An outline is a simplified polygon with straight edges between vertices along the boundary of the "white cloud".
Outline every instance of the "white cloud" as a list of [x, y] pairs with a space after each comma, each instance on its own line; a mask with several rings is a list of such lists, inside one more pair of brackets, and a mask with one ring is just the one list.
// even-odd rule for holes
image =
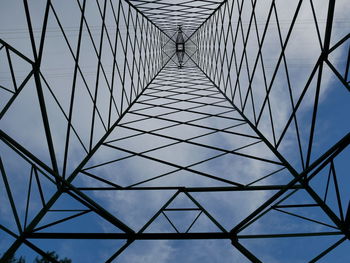
[[[119, 192], [95, 191], [90, 195], [128, 225], [138, 230], [157, 211], [173, 193], [157, 191], [136, 193], [132, 191]], [[309, 44], [317, 42], [314, 28], [309, 26], [310, 13], [304, 5], [295, 32], [286, 52], [287, 62], [290, 67], [295, 102], [303, 87], [312, 67], [320, 52], [319, 48]], [[69, 56], [68, 48], [49, 32], [47, 45], [45, 51], [46, 59], [42, 69], [67, 115], [74, 63], [65, 59]], [[205, 196], [198, 194], [198, 199], [209, 211], [217, 214], [217, 220], [228, 229], [254, 209], [272, 193], [262, 191], [257, 193], [237, 194], [219, 193]], [[120, 162], [90, 171], [99, 171], [98, 175], [113, 182], [127, 185], [176, 168], [162, 165], [157, 166], [154, 162], [137, 157], [133, 157]], [[275, 169], [276, 165], [267, 165], [259, 161], [248, 159], [242, 159], [232, 156], [232, 158], [221, 158], [212, 162], [216, 166], [206, 164], [194, 166], [193, 169], [201, 167], [203, 171], [217, 176], [248, 183]], [[159, 241], [149, 245], [146, 241], [129, 248], [128, 256], [121, 257], [121, 261], [130, 262], [169, 262], [180, 249], [174, 247], [174, 243], [167, 241]], [[183, 143], [147, 155], [183, 165], [191, 164], [209, 157], [214, 151], [204, 152], [202, 148]], [[91, 117], [92, 103], [81, 79], [79, 78], [73, 122], [84, 143], [88, 147]], [[276, 129], [280, 133], [289, 115], [291, 108], [285, 78], [282, 74], [277, 77], [270, 96]], [[3, 122], [5, 129], [15, 136], [23, 136], [32, 151], [37, 150], [40, 157], [44, 135], [39, 135], [40, 127], [32, 120], [38, 116], [37, 112], [31, 111], [27, 114], [25, 131], [11, 128], [15, 122]], [[66, 122], [45, 88], [48, 105], [50, 122], [53, 132], [57, 156], [61, 166], [63, 157]], [[192, 176], [190, 172], [178, 172], [146, 185], [182, 185], [199, 186], [203, 181], [199, 175]], [[96, 58], [92, 46], [83, 46], [84, 55], [81, 59], [83, 67], [82, 71], [86, 74], [90, 90], [93, 94], [95, 77], [89, 71], [94, 72], [96, 68]], [[271, 68], [275, 65], [281, 47], [275, 44], [276, 34], [272, 34], [267, 37], [264, 51], [264, 60], [269, 80], [272, 73]], [[219, 142], [231, 149], [240, 146], [247, 141], [243, 138], [219, 134], [194, 140], [204, 144], [214, 145]], [[140, 145], [146, 150], [159, 144], [154, 136], [138, 136], [116, 145], [138, 152], [142, 151]], [[217, 252], [222, 247], [209, 241], [203, 242], [194, 247], [192, 256], [200, 258], [199, 254], [204, 250], [215, 258], [214, 262], [221, 262]], [[92, 165], [124, 156], [120, 151], [115, 151], [102, 146], [88, 165]], [[85, 154], [77, 141], [72, 139], [70, 146], [69, 165], [71, 171], [76, 167]], [[295, 8], [295, 3], [285, 3], [284, 6], [277, 4], [283, 29], [281, 34], [285, 37], [291, 17], [292, 4]], [[260, 68], [252, 85], [257, 105], [260, 105], [266, 93]], [[164, 126], [165, 121], [152, 119], [147, 121], [134, 123], [132, 127], [148, 130]], [[243, 152], [266, 158], [274, 157], [261, 143], [246, 150]], [[191, 137], [193, 135], [178, 126], [160, 133], [183, 138]], [[295, 140], [288, 137], [280, 149], [290, 156], [292, 162], [295, 157], [291, 145], [295, 145]], [[271, 141], [271, 126], [268, 118], [264, 114], [259, 127]], [[105, 123], [109, 104], [108, 96], [103, 95], [98, 104]], [[327, 92], [330, 88], [331, 76], [325, 74], [321, 91], [321, 103], [326, 99]], [[81, 186], [88, 185], [100, 186], [104, 184], [79, 176], [75, 182]], [[261, 6], [257, 10], [260, 38], [262, 21], [266, 20], [267, 9]], [[302, 119], [303, 111], [309, 110], [313, 102], [311, 94], [307, 94], [303, 105], [300, 110]], [[258, 45], [252, 45], [248, 52], [248, 62], [251, 69]], [[191, 120], [194, 114], [177, 113], [172, 116], [180, 121]], [[327, 1], [319, 2], [314, 3], [322, 21], [326, 13], [321, 9]], [[343, 17], [346, 1], [336, 3], [339, 17]], [[108, 55], [104, 54], [103, 63], [108, 66], [107, 75], [111, 79], [111, 65], [108, 61]], [[95, 129], [95, 141], [105, 133], [101, 125]], [[119, 132], [127, 133], [125, 128], [117, 128], [108, 139], [115, 139]], [[16, 41], [21, 52], [28, 53], [29, 44], [22, 48], [23, 41]], [[215, 127], [223, 124], [210, 119], [206, 125]], [[244, 91], [247, 86], [247, 76], [240, 81]], [[248, 103], [246, 114], [253, 120], [251, 108]], [[56, 29], [55, 34], [61, 36], [56, 24], [52, 21], [50, 25]], [[116, 86], [115, 94], [121, 97], [119, 81]], [[101, 80], [103, 92], [108, 92], [105, 83]], [[334, 30], [334, 36], [342, 35], [343, 31]], [[237, 129], [246, 133], [247, 124]], [[253, 226], [256, 231], [267, 226]], [[275, 183], [275, 179], [271, 179], [264, 182]], [[91, 18], [90, 23], [100, 22]], [[231, 70], [231, 75], [234, 79], [235, 71]], [[248, 21], [243, 21], [246, 30]], [[212, 185], [208, 178], [205, 184]], [[31, 100], [34, 93], [26, 98]], [[120, 52], [120, 62], [124, 59]], [[112, 121], [116, 119], [116, 109]], [[124, 121], [131, 116], [126, 114]], [[76, 35], [69, 37], [73, 41]], [[46, 155], [41, 159], [48, 160]], [[258, 5], [266, 5], [261, 1]], [[325, 22], [321, 22], [322, 30]], [[159, 104], [165, 100], [158, 100]], [[125, 28], [122, 33], [125, 37]], [[108, 47], [105, 42], [104, 49]], [[245, 11], [249, 14], [249, 8]], [[219, 172], [225, 172], [224, 176]], [[272, 28], [276, 29], [275, 23]]]

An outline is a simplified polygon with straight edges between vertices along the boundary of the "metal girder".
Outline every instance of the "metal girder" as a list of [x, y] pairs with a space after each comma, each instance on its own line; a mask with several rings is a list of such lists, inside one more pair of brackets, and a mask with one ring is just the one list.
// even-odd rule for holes
[[[71, 1], [68, 8], [56, 1], [47, 1], [41, 12], [40, 24], [33, 16], [39, 4], [23, 0], [23, 15], [26, 24], [27, 48], [18, 47], [11, 37], [17, 31], [0, 34], [0, 59], [8, 75], [3, 79], [0, 71], [0, 90], [5, 94], [0, 111], [1, 126], [0, 195], [11, 218], [7, 221], [0, 218], [0, 234], [11, 240], [0, 253], [1, 262], [9, 260], [23, 245], [50, 261], [59, 262], [43, 250], [38, 239], [49, 243], [55, 240], [125, 240], [124, 244], [110, 253], [104, 262], [112, 262], [127, 251], [130, 245], [141, 240], [226, 240], [249, 262], [265, 262], [263, 249], [249, 244], [249, 240], [268, 240], [318, 237], [329, 238], [329, 244], [304, 260], [316, 262], [350, 239], [350, 204], [343, 188], [347, 182], [343, 173], [350, 144], [350, 134], [346, 123], [332, 122], [332, 128], [340, 130], [336, 137], [324, 136], [321, 123], [330, 117], [324, 112], [333, 110], [324, 106], [324, 92], [334, 92], [339, 100], [348, 96], [350, 59], [349, 46], [350, 34], [337, 26], [347, 22], [339, 15], [342, 5], [334, 0], [328, 1], [327, 12], [322, 15], [315, 0], [283, 4], [274, 0], [263, 3], [258, 0], [229, 1], [205, 0], [154, 1], [134, 0]], [[134, 193], [152, 193], [154, 200], [162, 200], [155, 209], [143, 199], [128, 200], [151, 210], [153, 214], [138, 218], [141, 227], [134, 227], [128, 216], [133, 212], [130, 204], [116, 195]], [[307, 56], [304, 50], [292, 50], [306, 36], [298, 35], [298, 25], [313, 24], [312, 52], [317, 54], [305, 63], [303, 58], [296, 62], [299, 53]], [[222, 218], [224, 212], [216, 213], [209, 195], [224, 195], [214, 207], [233, 207], [234, 213], [226, 211], [232, 222], [228, 227]], [[86, 220], [90, 216], [97, 217], [114, 230], [83, 231], [84, 227], [94, 228], [99, 224]], [[284, 225], [293, 222], [301, 228], [307, 225], [306, 230], [286, 229], [276, 232], [273, 221]], [[71, 19], [64, 14], [69, 7], [77, 17]], [[303, 71], [293, 68], [293, 64], [308, 67]], [[72, 233], [68, 225], [79, 222]], [[158, 224], [166, 230], [151, 230]], [[309, 9], [307, 22], [302, 16]], [[255, 230], [260, 223], [265, 231]], [[56, 65], [52, 74], [49, 65]], [[247, 192], [252, 197], [242, 199]], [[308, 124], [302, 119], [309, 115]], [[179, 55], [179, 42], [183, 52]], [[18, 204], [23, 198], [25, 206]], [[242, 214], [237, 220], [235, 213]], [[334, 57], [343, 57], [340, 62]]]

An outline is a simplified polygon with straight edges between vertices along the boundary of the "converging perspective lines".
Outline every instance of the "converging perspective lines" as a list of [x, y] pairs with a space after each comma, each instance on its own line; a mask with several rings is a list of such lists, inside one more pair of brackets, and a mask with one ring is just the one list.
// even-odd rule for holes
[[350, 32], [349, 5], [346, 0], [98, 0], [2, 0], [0, 7], [0, 263], [46, 262], [64, 263], [81, 262], [165, 262], [281, 262], [286, 263], [309, 262], [348, 262], [350, 245], [350, 180], [349, 175], [350, 145], [350, 75]]

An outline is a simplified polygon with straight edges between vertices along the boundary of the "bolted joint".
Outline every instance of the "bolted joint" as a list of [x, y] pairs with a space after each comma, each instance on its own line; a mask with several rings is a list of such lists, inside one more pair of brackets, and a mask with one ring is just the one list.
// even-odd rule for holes
[[39, 73], [40, 71], [40, 61], [36, 60], [38, 61], [35, 61], [32, 65], [34, 73]]
[[179, 25], [178, 29], [176, 41], [176, 52], [184, 52], [185, 50], [185, 46], [183, 34], [181, 25], [180, 27]]

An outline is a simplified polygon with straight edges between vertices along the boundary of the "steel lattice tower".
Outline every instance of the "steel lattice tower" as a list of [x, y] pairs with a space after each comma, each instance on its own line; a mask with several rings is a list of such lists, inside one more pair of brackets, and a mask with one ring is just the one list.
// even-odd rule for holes
[[[350, 237], [349, 120], [349, 74], [350, 60], [349, 7], [346, 1], [204, 0], [112, 0], [24, 1], [0, 2], [0, 80], [1, 102], [0, 253], [3, 263], [14, 255], [39, 255], [53, 262], [59, 262], [46, 251], [54, 251], [64, 244], [81, 255], [72, 262], [86, 262], [101, 250], [104, 254], [98, 260], [105, 262], [149, 262], [138, 252], [127, 252], [134, 246], [169, 239], [169, 251], [190, 251], [180, 259], [199, 260], [191, 252], [199, 250], [211, 262], [224, 262], [219, 247], [227, 243], [234, 262], [345, 262]], [[145, 254], [150, 253], [161, 262], [177, 262], [166, 258], [161, 261], [165, 250], [145, 251], [139, 248]], [[197, 250], [191, 247], [195, 241], [204, 245]]]

